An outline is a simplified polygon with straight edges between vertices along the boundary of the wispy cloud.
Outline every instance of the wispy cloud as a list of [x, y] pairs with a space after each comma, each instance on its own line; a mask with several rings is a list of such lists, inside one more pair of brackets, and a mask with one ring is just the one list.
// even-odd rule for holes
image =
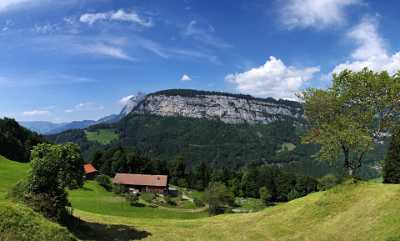
[[36, 110], [26, 111], [21, 114], [25, 117], [37, 117], [48, 116], [52, 113], [48, 110], [43, 110], [37, 109], [39, 110]]
[[81, 51], [85, 53], [89, 53], [91, 54], [109, 57], [117, 59], [125, 60], [130, 61], [135, 61], [136, 59], [128, 55], [125, 50], [120, 47], [109, 45], [103, 43], [100, 43], [92, 45], [81, 46]]
[[215, 36], [215, 28], [210, 25], [205, 29], [200, 27], [198, 22], [196, 21], [192, 21], [183, 29], [182, 34], [182, 36], [187, 38], [191, 38], [195, 40], [208, 46], [214, 47], [217, 48], [228, 48], [232, 46], [223, 40]]
[[238, 73], [227, 75], [225, 79], [229, 82], [235, 85], [236, 88], [239, 92], [262, 97], [270, 97], [288, 99], [296, 99], [295, 94], [300, 91], [304, 83], [312, 79], [314, 74], [319, 72], [321, 68], [317, 67], [298, 68], [285, 65], [281, 60], [271, 56], [263, 66], [256, 67], [242, 73]]
[[297, 28], [310, 28], [310, 27], [318, 29], [336, 25], [340, 25], [346, 22], [347, 17], [346, 14], [346, 10], [351, 6], [362, 4], [362, 0], [289, 0], [284, 2], [284, 4], [281, 9], [281, 19], [282, 23], [290, 29]]
[[94, 111], [103, 110], [104, 108], [104, 106], [96, 104], [95, 102], [82, 102], [84, 103], [80, 103], [69, 109], [66, 109], [65, 111], [66, 113], [70, 113], [84, 111]]
[[80, 20], [82, 22], [91, 25], [95, 24], [96, 22], [105, 21], [113, 21], [128, 22], [137, 24], [143, 27], [152, 27], [153, 23], [151, 19], [147, 19], [147, 20], [140, 16], [133, 10], [128, 12], [123, 9], [118, 9], [120, 10], [107, 12], [87, 13], [81, 15]]
[[23, 7], [40, 4], [41, 3], [47, 2], [47, 0], [1, 0], [0, 3], [0, 12], [10, 10], [21, 7]]
[[23, 74], [19, 75], [16, 74], [8, 76], [0, 76], [0, 87], [4, 88], [15, 87], [27, 87], [48, 86], [65, 85], [80, 84], [93, 83], [98, 81], [94, 79], [66, 74], [54, 73], [42, 72], [40, 73], [34, 73], [27, 75]]

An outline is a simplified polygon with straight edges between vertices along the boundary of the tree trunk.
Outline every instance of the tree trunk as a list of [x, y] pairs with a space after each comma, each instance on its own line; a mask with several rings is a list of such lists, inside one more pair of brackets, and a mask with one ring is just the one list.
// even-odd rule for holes
[[353, 168], [349, 167], [348, 168], [348, 175], [351, 177], [353, 177], [354, 172]]
[[349, 150], [344, 146], [342, 146], [342, 148], [344, 156], [344, 166], [346, 170], [347, 168], [348, 175], [351, 177], [353, 177], [354, 173], [354, 170], [351, 164], [351, 162], [349, 156]]

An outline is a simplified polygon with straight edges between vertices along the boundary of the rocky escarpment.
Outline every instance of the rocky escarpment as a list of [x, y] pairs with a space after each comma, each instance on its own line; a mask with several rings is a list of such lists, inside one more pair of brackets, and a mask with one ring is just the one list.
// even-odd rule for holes
[[289, 118], [296, 119], [300, 119], [303, 114], [302, 106], [297, 102], [282, 100], [277, 100], [270, 98], [266, 99], [256, 98], [246, 95], [240, 95], [224, 93], [189, 90], [167, 90], [154, 93], [148, 95], [133, 108], [132, 112], [139, 114], [151, 114], [163, 116], [176, 116], [196, 118], [203, 118], [217, 120], [232, 124], [247, 123], [253, 124], [258, 123], [267, 124], [275, 121]]

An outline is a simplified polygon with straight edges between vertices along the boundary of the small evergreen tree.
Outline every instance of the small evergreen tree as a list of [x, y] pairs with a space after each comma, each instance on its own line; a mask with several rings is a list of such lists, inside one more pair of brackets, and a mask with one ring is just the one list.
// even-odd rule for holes
[[383, 175], [384, 183], [400, 183], [400, 129], [396, 130], [392, 137], [392, 138], [385, 160], [383, 170]]
[[269, 204], [272, 197], [272, 196], [267, 187], [263, 186], [264, 187], [261, 187], [259, 191], [260, 199], [267, 205]]

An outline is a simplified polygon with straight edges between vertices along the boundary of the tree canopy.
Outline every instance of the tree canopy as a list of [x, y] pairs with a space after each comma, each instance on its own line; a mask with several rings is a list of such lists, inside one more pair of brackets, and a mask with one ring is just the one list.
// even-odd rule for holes
[[385, 72], [374, 72], [365, 68], [359, 72], [354, 72], [349, 70], [345, 70], [338, 74], [334, 74], [332, 86], [324, 90], [320, 89], [311, 88], [304, 91], [301, 96], [304, 102], [305, 116], [311, 128], [303, 138], [303, 143], [314, 143], [320, 145], [320, 150], [317, 156], [320, 160], [335, 162], [342, 160], [349, 176], [353, 176], [355, 171], [361, 166], [368, 152], [372, 150], [376, 142], [381, 140], [385, 133], [389, 132], [398, 116], [400, 105], [400, 75], [398, 74], [392, 76]]
[[25, 201], [36, 210], [41, 212], [47, 217], [58, 221], [63, 222], [68, 215], [66, 207], [70, 205], [67, 198], [66, 188], [77, 188], [83, 186], [83, 160], [80, 154], [79, 146], [69, 143], [61, 145], [39, 144], [32, 150], [31, 161], [32, 168], [26, 184], [25, 197]]

